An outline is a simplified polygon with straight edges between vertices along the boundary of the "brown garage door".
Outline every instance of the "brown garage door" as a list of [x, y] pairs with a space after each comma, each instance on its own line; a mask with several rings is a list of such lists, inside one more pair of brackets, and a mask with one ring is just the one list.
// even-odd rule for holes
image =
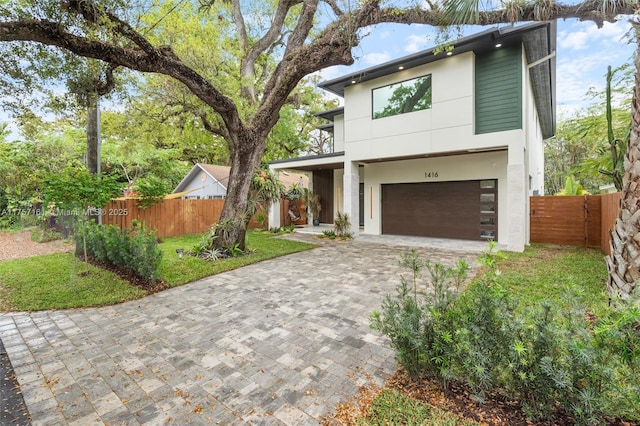
[[438, 182], [399, 184], [382, 184], [382, 234], [390, 234], [480, 240], [491, 238], [497, 239], [497, 180], [484, 180], [480, 181]]

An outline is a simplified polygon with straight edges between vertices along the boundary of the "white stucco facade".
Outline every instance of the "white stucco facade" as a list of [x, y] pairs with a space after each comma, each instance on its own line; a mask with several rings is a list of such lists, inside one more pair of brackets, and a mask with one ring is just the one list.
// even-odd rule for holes
[[[497, 179], [497, 241], [511, 250], [522, 251], [529, 240], [529, 195], [544, 194], [544, 161], [543, 138], [530, 75], [523, 46], [521, 72], [522, 125], [519, 129], [480, 134], [475, 133], [475, 86], [476, 54], [471, 50], [448, 58], [441, 53], [442, 59], [376, 78], [344, 86], [344, 113], [333, 118], [335, 151], [341, 151], [341, 156], [328, 159], [298, 159], [271, 165], [276, 169], [283, 168], [310, 167], [316, 164], [340, 161], [343, 165], [334, 169], [334, 212], [340, 211], [348, 213], [351, 218], [364, 217], [364, 226], [358, 226], [358, 219], [352, 220], [354, 234], [382, 234], [382, 214], [381, 187], [386, 184], [407, 183], [472, 181], [488, 179]], [[431, 75], [431, 107], [423, 110], [374, 119], [372, 115], [372, 89], [426, 75]], [[364, 185], [364, 202], [359, 198], [360, 184]]]

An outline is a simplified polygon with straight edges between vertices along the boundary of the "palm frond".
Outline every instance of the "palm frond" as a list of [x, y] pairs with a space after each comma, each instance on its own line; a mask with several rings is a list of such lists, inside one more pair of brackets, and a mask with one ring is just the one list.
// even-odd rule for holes
[[617, 11], [622, 9], [626, 6], [636, 4], [636, 2], [632, 0], [602, 0], [600, 4], [598, 9], [601, 14], [605, 16], [613, 16], [617, 14]]
[[444, 0], [443, 7], [446, 23], [449, 24], [461, 25], [464, 24], [474, 24], [479, 22], [480, 0]]

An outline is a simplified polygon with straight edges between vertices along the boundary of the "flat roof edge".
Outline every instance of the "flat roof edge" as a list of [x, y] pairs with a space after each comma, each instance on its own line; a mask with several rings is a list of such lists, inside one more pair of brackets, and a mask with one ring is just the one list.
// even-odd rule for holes
[[289, 159], [274, 160], [268, 163], [271, 164], [280, 164], [292, 162], [309, 161], [317, 160], [327, 158], [333, 158], [337, 157], [344, 156], [345, 152], [343, 150], [338, 152], [323, 154], [313, 155], [301, 157], [297, 157]]

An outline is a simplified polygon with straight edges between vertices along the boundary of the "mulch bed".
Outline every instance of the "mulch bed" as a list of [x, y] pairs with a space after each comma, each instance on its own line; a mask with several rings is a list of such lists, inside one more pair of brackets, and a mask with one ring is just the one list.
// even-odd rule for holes
[[[443, 390], [437, 382], [428, 380], [412, 381], [407, 374], [399, 370], [384, 386], [395, 389], [414, 399], [456, 414], [465, 419], [475, 421], [482, 425], [492, 426], [567, 425], [571, 425], [575, 423], [572, 417], [563, 412], [557, 411], [549, 420], [542, 422], [535, 422], [527, 420], [519, 404], [506, 398], [502, 395], [496, 394], [490, 394], [482, 405], [474, 401], [469, 391], [465, 386], [455, 385]], [[326, 426], [339, 424], [346, 426], [356, 425], [359, 418], [366, 416], [368, 410], [374, 399], [379, 393], [380, 389], [374, 386], [363, 386], [357, 396], [350, 400], [339, 404], [330, 418], [324, 418], [322, 424]], [[639, 426], [636, 424], [617, 419], [609, 419], [606, 424], [617, 426]]]
[[27, 408], [21, 391], [8, 356], [1, 339], [0, 340], [0, 424], [5, 425], [31, 425], [30, 415]]
[[[87, 257], [87, 261], [94, 266], [103, 269], [108, 270], [118, 275], [122, 279], [129, 282], [132, 285], [142, 289], [148, 294], [156, 293], [171, 288], [168, 284], [161, 280], [153, 281], [143, 278], [135, 274], [133, 271], [104, 262], [101, 262], [91, 257]], [[84, 256], [81, 254], [77, 256], [80, 260], [84, 261]]]

